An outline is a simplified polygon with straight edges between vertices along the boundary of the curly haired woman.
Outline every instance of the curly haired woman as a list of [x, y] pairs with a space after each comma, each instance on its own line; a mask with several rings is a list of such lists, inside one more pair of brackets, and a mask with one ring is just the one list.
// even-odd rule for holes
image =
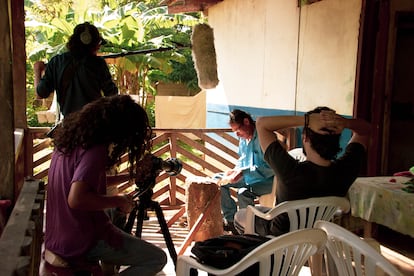
[[117, 208], [126, 213], [130, 212], [135, 205], [133, 199], [126, 195], [106, 196], [106, 186], [110, 184], [106, 174], [107, 170], [119, 164], [124, 153], [128, 153], [130, 167], [128, 176], [131, 180], [135, 164], [151, 146], [151, 136], [152, 132], [145, 110], [129, 96], [125, 95], [104, 97], [86, 105], [78, 112], [72, 113], [65, 118], [62, 125], [56, 129], [54, 139], [55, 149], [52, 158], [48, 176], [45, 245], [47, 252], [51, 252], [73, 265], [84, 262], [93, 262], [100, 261], [117, 265], [127, 266], [125, 270], [121, 271], [120, 275], [154, 275], [162, 269], [168, 260], [163, 250], [152, 244], [124, 232], [112, 224], [110, 219], [104, 211], [109, 208]]

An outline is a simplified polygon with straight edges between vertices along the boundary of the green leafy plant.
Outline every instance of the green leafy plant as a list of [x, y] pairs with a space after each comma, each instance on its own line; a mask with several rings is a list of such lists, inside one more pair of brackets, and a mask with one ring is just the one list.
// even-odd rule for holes
[[[185, 83], [190, 90], [197, 91], [198, 87], [197, 78], [191, 56], [190, 40], [192, 27], [196, 24], [206, 21], [199, 13], [187, 14], [168, 14], [167, 7], [160, 6], [160, 0], [132, 1], [117, 1], [113, 0], [101, 1], [67, 1], [59, 2], [48, 0], [26, 0], [26, 45], [29, 61], [28, 65], [32, 66], [38, 60], [48, 61], [52, 56], [66, 51], [65, 45], [77, 24], [88, 21], [96, 26], [108, 43], [102, 47], [101, 51], [110, 67], [114, 79], [121, 93], [126, 94], [136, 95], [141, 105], [147, 108], [156, 93], [155, 85], [160, 81]], [[119, 55], [113, 59], [109, 57]], [[28, 71], [28, 78], [32, 77]]]

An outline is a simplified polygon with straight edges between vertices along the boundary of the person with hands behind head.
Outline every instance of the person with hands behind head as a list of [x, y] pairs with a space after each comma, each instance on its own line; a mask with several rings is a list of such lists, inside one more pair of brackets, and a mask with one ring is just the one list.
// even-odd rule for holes
[[[303, 116], [277, 116], [261, 117], [257, 119], [256, 126], [261, 147], [264, 152], [264, 158], [274, 171], [277, 178], [276, 205], [285, 201], [327, 196], [345, 196], [349, 188], [357, 177], [366, 161], [366, 157], [370, 131], [370, 124], [362, 119], [346, 118], [337, 114], [334, 110], [327, 107], [319, 107], [308, 112]], [[306, 161], [300, 162], [291, 157], [274, 136], [274, 132], [286, 128], [304, 126], [302, 136], [303, 151], [306, 156]], [[287, 232], [289, 228], [289, 222], [287, 214], [283, 214], [270, 221], [255, 217], [256, 234], [264, 235], [272, 235], [277, 236]], [[340, 144], [340, 137], [344, 128], [351, 129], [352, 135], [343, 154], [338, 159], [337, 156], [341, 152]], [[235, 228], [240, 232], [244, 231], [246, 209], [237, 212], [235, 216]], [[269, 209], [261, 207], [263, 213]]]
[[119, 275], [153, 275], [162, 270], [167, 260], [165, 252], [156, 246], [127, 233], [113, 225], [105, 210], [109, 208], [118, 208], [121, 212], [128, 213], [133, 209], [135, 203], [132, 197], [124, 194], [106, 195], [106, 186], [117, 182], [117, 176], [113, 176], [107, 181], [106, 171], [120, 164], [122, 155], [127, 153], [129, 164], [129, 177], [133, 180], [134, 168], [138, 162], [151, 147], [151, 135], [152, 131], [145, 110], [128, 95], [117, 95], [109, 97], [103, 97], [86, 105], [78, 112], [72, 113], [65, 117], [63, 123], [56, 130], [53, 142], [55, 148], [53, 153], [49, 170], [47, 190], [47, 203], [45, 241], [45, 256], [52, 254], [61, 258], [71, 265], [75, 265], [85, 262], [94, 262], [98, 261], [119, 266], [127, 266], [125, 270], [121, 271]]
[[237, 204], [231, 197], [230, 188], [237, 188], [238, 208], [245, 208], [249, 205], [254, 205], [255, 198], [265, 194], [272, 193], [274, 173], [267, 163], [263, 160], [263, 153], [260, 147], [256, 129], [255, 123], [250, 114], [238, 109], [234, 109], [229, 116], [229, 124], [232, 130], [239, 138], [239, 145], [238, 150], [239, 158], [234, 169], [228, 171], [223, 174], [223, 178], [218, 182], [221, 183], [221, 206], [224, 218], [224, 230], [233, 232], [234, 234], [238, 234], [233, 224], [235, 214], [237, 210]]
[[106, 41], [101, 36], [97, 28], [88, 22], [86, 22], [76, 26], [66, 46], [69, 51], [55, 56], [51, 58], [47, 65], [43, 62], [39, 61], [34, 64], [34, 82], [37, 94], [41, 98], [47, 98], [54, 91], [56, 91], [58, 106], [62, 115], [65, 116], [72, 112], [80, 110], [86, 104], [103, 96], [109, 96], [118, 94], [118, 89], [113, 81], [107, 65], [104, 59], [97, 56], [97, 52]]

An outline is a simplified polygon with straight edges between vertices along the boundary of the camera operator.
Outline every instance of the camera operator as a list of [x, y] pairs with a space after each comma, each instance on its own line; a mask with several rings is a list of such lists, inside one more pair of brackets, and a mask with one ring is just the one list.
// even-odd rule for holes
[[[76, 265], [86, 262], [95, 262], [100, 261], [120, 266], [127, 266], [124, 270], [120, 271], [120, 275], [154, 275], [162, 270], [167, 261], [167, 257], [163, 250], [154, 245], [129, 234], [114, 226], [104, 211], [109, 208], [117, 208], [128, 214], [136, 205], [131, 196], [124, 195], [106, 195], [107, 183], [106, 172], [120, 163], [121, 157], [124, 153], [128, 153], [130, 177], [132, 178], [135, 164], [151, 146], [151, 135], [152, 131], [145, 110], [126, 95], [118, 96], [104, 97], [86, 105], [78, 112], [72, 113], [65, 117], [63, 123], [56, 130], [54, 136], [54, 150], [49, 171], [47, 190], [47, 208], [46, 217], [45, 248], [48, 252], [60, 257], [71, 265]], [[115, 176], [112, 180], [118, 181]]]

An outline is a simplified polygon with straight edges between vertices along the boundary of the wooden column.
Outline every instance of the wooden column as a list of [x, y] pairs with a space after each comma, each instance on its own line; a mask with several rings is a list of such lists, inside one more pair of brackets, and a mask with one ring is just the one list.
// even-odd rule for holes
[[11, 33], [13, 51], [12, 49], [13, 67], [12, 65], [13, 78], [14, 111], [14, 116], [15, 128], [27, 129], [26, 106], [26, 78], [21, 76], [26, 76], [26, 70], [25, 27], [24, 0], [13, 0], [11, 3]]
[[10, 0], [8, 1], [0, 1], [0, 67], [1, 65], [0, 74], [0, 124], [1, 128], [0, 135], [0, 181], [0, 196], [9, 199], [14, 199], [14, 168], [15, 164], [14, 151], [14, 118], [13, 83], [13, 78], [12, 67], [13, 61], [11, 45], [11, 34], [9, 8]]

